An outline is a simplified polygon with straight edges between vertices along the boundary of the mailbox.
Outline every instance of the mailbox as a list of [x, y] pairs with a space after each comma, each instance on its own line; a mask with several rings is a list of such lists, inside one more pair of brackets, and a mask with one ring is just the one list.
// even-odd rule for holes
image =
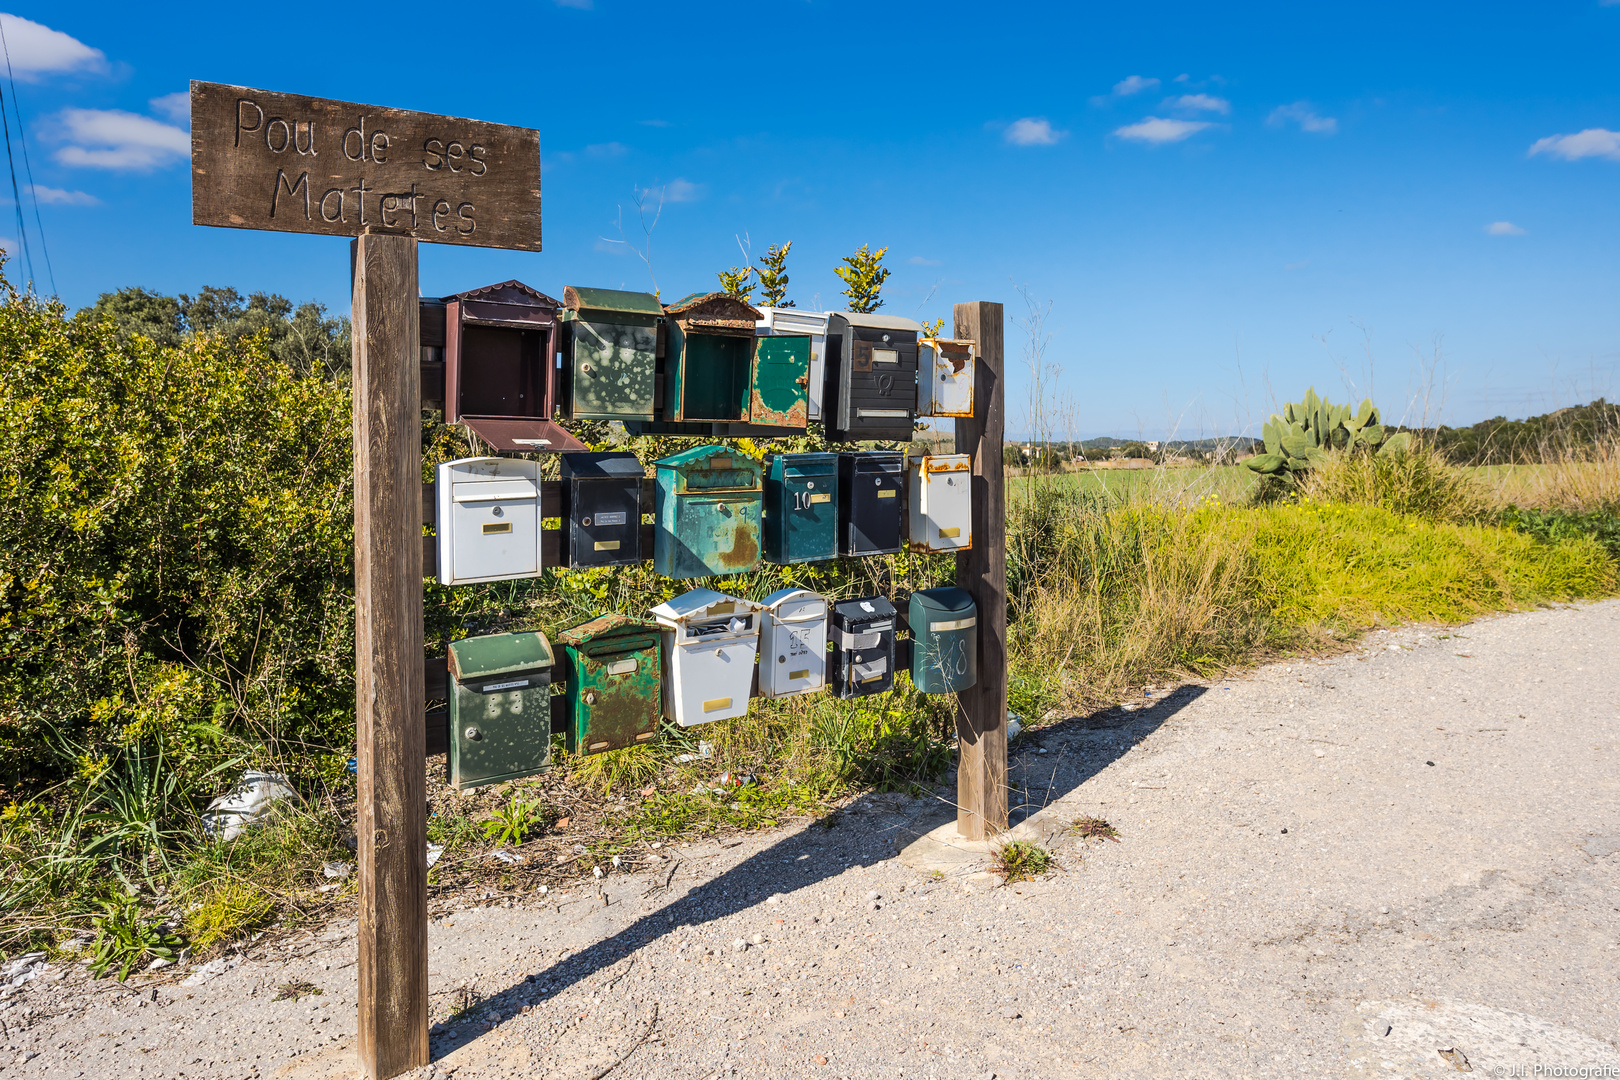
[[558, 634], [558, 643], [564, 651], [568, 673], [566, 742], [570, 753], [589, 755], [648, 742], [656, 738], [660, 716], [662, 671], [658, 623], [609, 613]]
[[912, 550], [928, 552], [949, 552], [969, 549], [972, 545], [971, 516], [971, 457], [965, 454], [925, 455], [908, 461], [909, 489], [910, 546]]
[[654, 551], [655, 571], [665, 576], [678, 578], [745, 573], [757, 568], [761, 554], [762, 485], [760, 464], [740, 451], [713, 445], [694, 448], [656, 461], [656, 517]]
[[444, 298], [446, 327], [444, 412], [446, 423], [461, 424], [498, 452], [533, 452], [585, 449], [582, 444], [553, 421], [556, 381], [553, 359], [558, 340], [558, 303], [555, 299], [514, 280]]
[[764, 522], [765, 558], [772, 563], [785, 564], [831, 559], [837, 557], [839, 455], [832, 453], [800, 453], [796, 454], [768, 454], [765, 459], [764, 498]]
[[917, 410], [919, 415], [934, 417], [972, 417], [974, 413], [973, 392], [976, 362], [976, 343], [970, 340], [955, 340], [924, 338], [919, 342], [919, 357]]
[[803, 311], [797, 308], [760, 306], [761, 319], [756, 323], [756, 334], [762, 337], [803, 336], [808, 338], [807, 393], [807, 420], [819, 422], [823, 421], [823, 405], [827, 351], [828, 314], [824, 312]]
[[900, 552], [903, 545], [902, 527], [905, 455], [898, 451], [868, 451], [839, 454], [839, 554], [857, 556]]
[[918, 345], [921, 324], [906, 318], [833, 311], [828, 318], [829, 360], [826, 395], [823, 402], [823, 421], [829, 438], [835, 441], [889, 440], [910, 441], [913, 436], [917, 399]]
[[540, 772], [550, 765], [551, 726], [550, 693], [553, 653], [543, 633], [505, 633], [457, 641], [449, 644], [449, 783], [458, 790], [514, 779]]
[[824, 596], [806, 590], [783, 589], [764, 597], [760, 631], [759, 692], [765, 698], [778, 698], [810, 693], [823, 689], [826, 683], [828, 601]]
[[806, 335], [755, 336], [760, 311], [739, 298], [718, 292], [688, 296], [664, 309], [668, 339], [666, 361], [664, 419], [673, 423], [736, 424], [801, 431], [806, 429], [810, 340]]
[[977, 680], [977, 609], [972, 596], [964, 590], [953, 586], [913, 592], [909, 606], [909, 622], [913, 639], [912, 678], [919, 691], [932, 694], [960, 691], [973, 686]]
[[650, 610], [661, 629], [661, 651], [666, 674], [663, 686], [663, 715], [684, 727], [745, 715], [750, 698], [759, 638], [760, 605], [701, 587], [677, 597]]
[[891, 690], [894, 681], [896, 610], [882, 595], [838, 602], [833, 606], [831, 634], [833, 646], [831, 657], [833, 692], [842, 699], [866, 696]]
[[656, 414], [655, 381], [662, 307], [652, 294], [569, 286], [565, 290], [561, 323], [566, 331], [562, 371], [566, 391], [563, 397], [565, 415], [577, 419], [652, 420]]
[[632, 452], [599, 453], [570, 453], [561, 455], [561, 475], [566, 488], [567, 510], [566, 528], [568, 565], [577, 568], [636, 564], [642, 561], [641, 534], [643, 466]]
[[461, 459], [440, 464], [436, 469], [438, 566], [440, 583], [450, 585], [538, 577], [541, 573], [540, 535], [541, 511], [539, 462], [512, 458], [485, 457]]

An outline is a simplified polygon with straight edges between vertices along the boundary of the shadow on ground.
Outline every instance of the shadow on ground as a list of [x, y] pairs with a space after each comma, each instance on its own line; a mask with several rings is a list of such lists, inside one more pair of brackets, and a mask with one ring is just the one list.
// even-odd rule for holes
[[[641, 948], [684, 927], [696, 927], [737, 913], [779, 893], [789, 893], [819, 884], [850, 869], [893, 857], [899, 840], [949, 821], [956, 811], [948, 800], [869, 793], [772, 845], [620, 931], [477, 1003], [480, 1008], [509, 1013], [598, 973]], [[1184, 686], [1132, 712], [1111, 709], [1063, 720], [1022, 734], [1009, 748], [1010, 816], [1013, 825], [1083, 785], [1207, 690], [1203, 686]], [[442, 1057], [478, 1037], [465, 1026], [444, 1022], [430, 1030], [434, 1058]], [[644, 897], [658, 891], [659, 883], [651, 882]]]

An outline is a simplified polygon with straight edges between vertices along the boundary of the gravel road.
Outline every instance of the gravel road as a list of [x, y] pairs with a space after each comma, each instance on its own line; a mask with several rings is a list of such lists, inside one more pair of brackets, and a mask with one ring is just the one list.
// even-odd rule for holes
[[[1495, 618], [1452, 631], [1414, 628], [1374, 634], [1339, 658], [1273, 664], [1243, 679], [1161, 688], [1124, 708], [1028, 733], [1014, 744], [1014, 770], [1032, 827], [1051, 839], [1060, 867], [1039, 881], [1003, 887], [971, 864], [939, 877], [896, 857], [908, 840], [948, 816], [940, 801], [868, 796], [827, 820], [735, 841], [665, 847], [663, 869], [519, 902], [468, 897], [435, 913], [430, 932], [435, 1064], [414, 1076], [637, 1078], [1398, 1077], [1553, 1074], [1552, 1067], [1620, 1070], [1620, 890], [1620, 600]], [[339, 1077], [352, 1071], [356, 955], [351, 921], [270, 950], [252, 946], [221, 974], [117, 985], [54, 969], [0, 993], [0, 1077]], [[1118, 844], [1063, 835], [1060, 826], [1083, 814], [1107, 818], [1122, 834]], [[279, 986], [303, 980], [322, 995], [274, 1001]]]

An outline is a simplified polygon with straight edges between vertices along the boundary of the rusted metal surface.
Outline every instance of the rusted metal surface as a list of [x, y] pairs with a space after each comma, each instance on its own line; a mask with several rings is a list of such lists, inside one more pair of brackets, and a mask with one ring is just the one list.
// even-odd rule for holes
[[763, 486], [760, 464], [738, 451], [719, 446], [696, 448], [656, 461], [656, 527], [654, 550], [655, 570], [666, 576], [680, 578], [741, 573], [755, 569], [761, 555]]
[[723, 328], [743, 331], [752, 337], [757, 321], [762, 317], [759, 310], [746, 302], [722, 292], [692, 294], [664, 307], [664, 313], [685, 328], [712, 329]]
[[973, 390], [976, 343], [970, 340], [925, 338], [920, 341], [918, 412], [922, 415], [941, 417], [972, 417], [974, 402]]
[[659, 629], [657, 623], [610, 613], [564, 631], [557, 639], [567, 656], [569, 721], [566, 730], [568, 752], [587, 756], [648, 742], [656, 737], [661, 707], [662, 670], [659, 643]]
[[752, 424], [804, 430], [808, 422], [808, 378], [811, 342], [808, 336], [784, 336], [756, 338], [748, 404], [748, 419]]

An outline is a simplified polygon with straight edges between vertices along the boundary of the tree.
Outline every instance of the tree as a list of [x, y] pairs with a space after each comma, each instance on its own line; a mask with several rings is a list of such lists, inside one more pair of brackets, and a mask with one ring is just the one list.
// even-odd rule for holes
[[747, 283], [753, 272], [752, 268], [732, 266], [729, 270], [719, 272], [717, 276], [722, 291], [728, 295], [746, 302], [751, 302], [752, 285]]
[[90, 312], [99, 319], [110, 319], [125, 335], [142, 334], [159, 345], [174, 346], [179, 345], [186, 327], [182, 307], [176, 298], [151, 292], [139, 287], [127, 287], [114, 292], [101, 294]]
[[879, 295], [882, 287], [891, 272], [881, 265], [887, 251], [886, 247], [873, 252], [868, 245], [862, 245], [858, 250], [843, 259], [843, 266], [835, 267], [834, 272], [846, 285], [843, 293], [848, 299], [848, 310], [855, 313], [874, 313], [884, 303]]
[[763, 291], [763, 305], [776, 307], [793, 307], [793, 302], [785, 299], [789, 278], [785, 268], [786, 257], [792, 246], [792, 240], [778, 246], [772, 245], [759, 261], [761, 267], [753, 271], [756, 275]]

